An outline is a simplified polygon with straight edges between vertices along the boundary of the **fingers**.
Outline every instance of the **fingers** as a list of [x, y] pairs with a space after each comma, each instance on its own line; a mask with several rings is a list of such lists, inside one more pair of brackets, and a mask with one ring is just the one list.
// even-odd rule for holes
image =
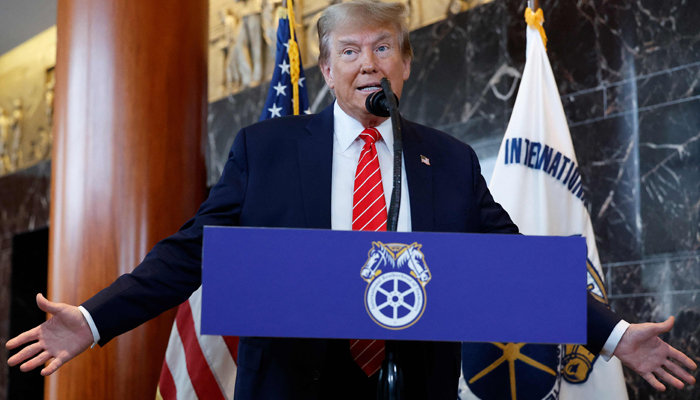
[[54, 358], [49, 364], [47, 367], [41, 370], [41, 375], [43, 376], [47, 376], [51, 374], [56, 371], [59, 367], [63, 365], [63, 361], [62, 361], [58, 358]]
[[680, 378], [683, 381], [689, 384], [695, 384], [695, 379], [692, 375], [676, 364], [670, 360], [668, 360], [664, 365], [665, 368], [673, 374]]
[[659, 391], [665, 391], [665, 386], [658, 381], [654, 375], [650, 372], [649, 372], [641, 376], [655, 389]]
[[55, 314], [60, 311], [59, 304], [51, 302], [44, 297], [40, 292], [36, 295], [37, 304], [42, 311], [52, 314]]
[[681, 363], [686, 367], [692, 370], [698, 369], [696, 363], [682, 352], [670, 346], [669, 354], [669, 358], [670, 357]]
[[29, 361], [21, 365], [20, 369], [22, 372], [26, 372], [32, 370], [37, 367], [47, 362], [52, 357], [46, 350], [39, 355], [35, 357]]
[[682, 389], [685, 385], [678, 379], [661, 367], [658, 367], [654, 372], [657, 377], [673, 386], [678, 389]]
[[12, 367], [32, 357], [38, 353], [43, 350], [43, 346], [38, 343], [35, 343], [26, 347], [16, 354], [11, 357], [8, 361], [8, 365]]
[[31, 341], [37, 340], [40, 327], [39, 326], [25, 332], [10, 340], [6, 344], [7, 349], [13, 349]]

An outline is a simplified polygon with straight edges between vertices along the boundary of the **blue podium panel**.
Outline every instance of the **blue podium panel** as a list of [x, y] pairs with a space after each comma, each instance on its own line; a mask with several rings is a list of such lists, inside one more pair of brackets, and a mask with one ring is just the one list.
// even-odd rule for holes
[[202, 284], [203, 288], [201, 332], [205, 334], [271, 337], [340, 338], [451, 341], [556, 343], [586, 343], [586, 244], [582, 237], [543, 237], [504, 235], [340, 231], [222, 227], [206, 227], [204, 233]]

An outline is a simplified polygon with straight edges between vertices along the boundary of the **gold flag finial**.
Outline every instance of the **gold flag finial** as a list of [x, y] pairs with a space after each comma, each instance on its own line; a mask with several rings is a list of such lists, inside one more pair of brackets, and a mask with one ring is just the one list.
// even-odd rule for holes
[[535, 13], [528, 7], [525, 11], [525, 19], [529, 27], [538, 30], [541, 36], [546, 51], [547, 48], [547, 37], [543, 28], [544, 18], [542, 9], [540, 7]]

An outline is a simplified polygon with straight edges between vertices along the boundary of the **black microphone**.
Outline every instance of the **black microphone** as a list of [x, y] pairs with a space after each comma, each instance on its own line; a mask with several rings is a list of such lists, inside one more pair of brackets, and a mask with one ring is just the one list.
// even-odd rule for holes
[[[375, 92], [371, 93], [366, 99], [366, 109], [374, 115], [381, 117], [390, 117], [390, 106], [385, 90]], [[397, 96], [392, 93], [396, 103], [397, 108], [398, 107], [399, 101]]]

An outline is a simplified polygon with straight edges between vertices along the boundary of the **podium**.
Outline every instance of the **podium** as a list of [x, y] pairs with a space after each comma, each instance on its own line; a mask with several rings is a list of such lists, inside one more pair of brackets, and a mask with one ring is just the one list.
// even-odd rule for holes
[[265, 337], [497, 342], [556, 343], [582, 344], [586, 342], [586, 244], [582, 237], [546, 237], [441, 233], [341, 231], [231, 227], [205, 227], [202, 272], [202, 334]]

